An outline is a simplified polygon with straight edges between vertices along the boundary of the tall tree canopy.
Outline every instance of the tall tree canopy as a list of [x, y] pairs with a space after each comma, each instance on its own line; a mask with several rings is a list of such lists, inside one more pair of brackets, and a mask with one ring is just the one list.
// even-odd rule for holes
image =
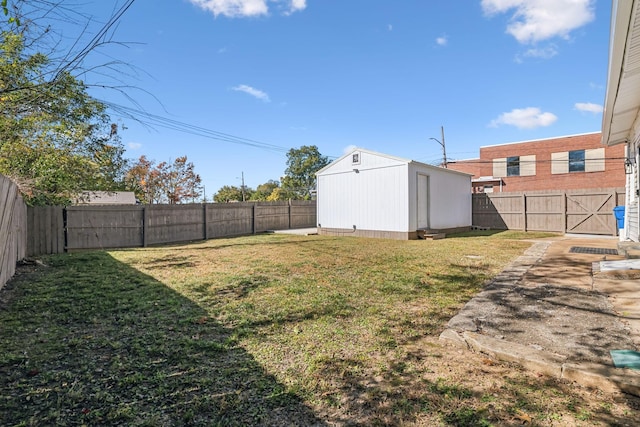
[[199, 201], [202, 191], [201, 177], [195, 173], [195, 168], [192, 162], [187, 162], [187, 156], [177, 157], [173, 163], [163, 162], [156, 165], [154, 161], [148, 159], [142, 155], [137, 162], [131, 166], [126, 175], [126, 180], [130, 188], [134, 189], [137, 198], [147, 204], [155, 204], [162, 203], [175, 204]]
[[312, 192], [316, 187], [316, 178], [315, 173], [321, 169], [329, 163], [328, 157], [322, 156], [318, 150], [317, 146], [313, 145], [311, 146], [302, 146], [298, 149], [290, 149], [287, 154], [287, 168], [285, 171], [285, 176], [282, 180], [282, 190], [292, 198], [306, 200], [311, 199]]
[[276, 189], [280, 187], [280, 183], [274, 180], [270, 180], [265, 183], [261, 184], [257, 186], [255, 191], [251, 194], [250, 201], [267, 201], [269, 197], [274, 191]]
[[81, 191], [90, 189], [113, 190], [121, 188], [122, 181], [113, 181], [121, 178], [125, 162], [122, 156], [124, 149], [116, 132], [109, 124], [104, 105], [91, 98], [82, 82], [64, 71], [55, 82], [47, 83], [46, 79], [48, 58], [41, 53], [25, 54], [25, 42], [23, 34], [1, 31], [0, 36], [0, 172], [16, 181], [29, 204], [49, 204], [66, 203]]
[[[232, 186], [226, 185], [221, 187], [218, 191], [213, 197], [214, 202], [218, 203], [241, 202], [243, 201], [243, 195], [242, 188], [237, 186]], [[247, 194], [251, 195], [253, 192], [252, 188], [245, 187], [245, 200], [248, 200]]]
[[9, 176], [18, 184], [27, 202], [31, 204], [52, 204], [67, 203], [84, 190], [122, 190], [126, 162], [123, 157], [124, 150], [115, 127], [110, 124], [104, 105], [91, 97], [84, 82], [72, 73], [80, 74], [82, 60], [96, 45], [88, 45], [77, 55], [67, 56], [72, 52], [56, 52], [57, 44], [45, 41], [54, 30], [37, 26], [37, 21], [56, 13], [61, 3], [44, 0], [16, 0], [9, 5], [3, 0], [2, 7], [6, 19], [0, 21], [0, 173]]

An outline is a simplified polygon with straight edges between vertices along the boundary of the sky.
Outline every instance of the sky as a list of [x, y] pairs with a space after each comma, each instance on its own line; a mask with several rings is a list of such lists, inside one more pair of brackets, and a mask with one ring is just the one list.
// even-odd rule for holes
[[[113, 42], [93, 52], [89, 60], [96, 64], [117, 61], [120, 65], [82, 76], [91, 87], [90, 94], [112, 105], [133, 109], [133, 119], [118, 108], [110, 113], [113, 121], [118, 122], [127, 157], [136, 159], [143, 155], [159, 163], [186, 155], [202, 178], [208, 200], [224, 185], [245, 185], [252, 187], [284, 176], [288, 149], [315, 144], [321, 153], [334, 159], [357, 147], [431, 164], [442, 162], [442, 141], [449, 160], [477, 158], [481, 146], [548, 138], [600, 131], [607, 75], [611, 2], [602, 0], [136, 0], [109, 33]], [[85, 36], [101, 26], [125, 1], [87, 0], [77, 5], [81, 12], [95, 17], [85, 29]], [[78, 27], [65, 29], [65, 39], [73, 40]], [[116, 78], [120, 90], [100, 89], [95, 85], [113, 86]]]

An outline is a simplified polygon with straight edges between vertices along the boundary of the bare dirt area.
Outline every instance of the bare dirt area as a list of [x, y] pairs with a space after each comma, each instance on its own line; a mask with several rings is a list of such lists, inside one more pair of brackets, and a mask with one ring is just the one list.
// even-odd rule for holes
[[[431, 354], [441, 354], [441, 359], [430, 366], [434, 378], [440, 377], [471, 390], [475, 397], [476, 405], [475, 410], [486, 414], [491, 426], [551, 426], [558, 427], [581, 426], [640, 426], [640, 399], [623, 393], [607, 393], [600, 390], [581, 386], [573, 382], [549, 377], [534, 371], [527, 370], [516, 364], [500, 362], [481, 354], [468, 351], [429, 338], [420, 343], [421, 348], [431, 348]], [[505, 405], [505, 401], [512, 401], [512, 406]], [[453, 424], [450, 425], [483, 425], [481, 424]]]

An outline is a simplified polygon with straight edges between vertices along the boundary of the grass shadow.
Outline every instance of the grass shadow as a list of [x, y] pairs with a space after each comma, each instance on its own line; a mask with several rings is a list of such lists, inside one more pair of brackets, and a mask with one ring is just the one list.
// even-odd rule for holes
[[50, 267], [17, 275], [2, 291], [4, 303], [0, 309], [0, 416], [5, 425], [314, 425], [324, 425], [298, 396], [291, 393], [230, 338], [231, 331], [210, 318], [205, 310], [151, 277], [117, 261], [104, 252], [86, 252], [44, 259]]

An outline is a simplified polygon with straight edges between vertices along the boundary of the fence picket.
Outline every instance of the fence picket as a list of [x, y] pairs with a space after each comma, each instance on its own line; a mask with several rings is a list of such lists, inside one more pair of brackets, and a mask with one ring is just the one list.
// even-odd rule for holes
[[26, 207], [16, 185], [10, 180], [0, 174], [0, 287], [1, 289], [14, 274], [17, 261], [25, 258], [26, 254], [27, 240], [26, 217]]

